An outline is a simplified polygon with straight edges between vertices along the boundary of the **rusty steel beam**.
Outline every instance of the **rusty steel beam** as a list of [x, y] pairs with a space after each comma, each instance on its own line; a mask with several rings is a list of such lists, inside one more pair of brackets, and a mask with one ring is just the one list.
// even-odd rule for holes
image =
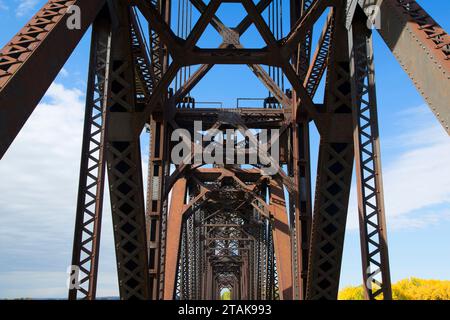
[[[153, 72], [156, 81], [160, 81], [164, 72], [165, 72], [168, 62], [167, 47], [163, 45], [163, 44], [159, 35], [156, 31], [149, 26], [149, 46], [151, 61], [151, 65]], [[170, 23], [170, 0], [152, 0], [152, 2], [164, 18], [165, 23]]]
[[168, 171], [167, 152], [168, 131], [167, 124], [161, 116], [163, 115], [153, 114], [150, 120], [150, 144], [148, 170], [146, 215], [147, 225], [147, 238], [149, 254], [149, 268], [151, 295], [153, 300], [161, 298], [163, 290], [162, 282], [164, 278], [164, 259], [166, 235], [167, 218], [165, 209], [167, 204], [166, 195], [164, 192], [165, 180]]
[[[237, 25], [235, 29], [241, 37], [245, 32], [246, 32], [251, 25], [253, 21], [249, 15], [245, 15], [247, 16]], [[260, 0], [256, 6], [257, 8], [257, 13], [262, 14], [267, 7], [271, 4], [273, 0]]]
[[308, 93], [312, 97], [314, 97], [317, 91], [319, 86], [328, 64], [329, 49], [332, 35], [334, 11], [331, 10], [319, 40], [316, 50], [314, 54], [310, 65], [307, 71], [304, 84]]
[[290, 232], [283, 187], [281, 183], [276, 180], [272, 180], [269, 187], [270, 193], [270, 212], [273, 220], [272, 225], [273, 234], [274, 252], [276, 257], [277, 265], [279, 292], [281, 300], [293, 300], [293, 287], [292, 264], [291, 265], [292, 257]]
[[297, 108], [296, 115], [300, 112], [306, 113], [309, 118], [313, 119], [319, 132], [321, 132], [323, 125], [319, 116], [317, 108], [313, 101], [311, 97], [304, 86], [302, 78], [297, 73], [292, 65], [288, 61], [283, 65], [282, 69], [292, 86], [295, 91], [297, 97], [302, 103], [301, 108]]
[[153, 30], [159, 35], [160, 39], [168, 49], [170, 53], [173, 57], [178, 57], [183, 54], [182, 49], [185, 41], [177, 36], [175, 34], [172, 30], [168, 24], [167, 18], [159, 11], [151, 1], [139, 0], [132, 0], [133, 3], [146, 19], [149, 23], [151, 29]]
[[248, 14], [248, 15], [253, 22], [258, 31], [268, 47], [272, 51], [276, 51], [279, 47], [274, 35], [271, 31], [269, 27], [259, 12], [255, 5], [253, 1], [247, 0], [242, 0], [242, 3]]
[[297, 22], [291, 28], [291, 30], [287, 36], [283, 39], [282, 44], [283, 42], [282, 54], [286, 56], [290, 57], [294, 51], [298, 48], [298, 44], [302, 42], [307, 35], [309, 31], [320, 16], [322, 15], [326, 8], [334, 4], [334, 0], [316, 0], [309, 8], [307, 12], [297, 20]]
[[195, 87], [212, 68], [214, 66], [211, 64], [209, 65], [204, 65], [200, 66], [200, 68], [193, 73], [191, 77], [187, 80], [185, 84], [180, 87], [179, 89], [170, 100], [171, 101], [170, 103], [174, 105], [179, 102]]
[[311, 183], [309, 133], [309, 120], [303, 119], [293, 124], [292, 129], [292, 161], [294, 180], [296, 186], [297, 192], [291, 195], [291, 200], [295, 210], [291, 213], [295, 216], [292, 217], [294, 229], [292, 236], [295, 249], [294, 267], [295, 271], [294, 278], [296, 280], [295, 287], [295, 294], [298, 299], [304, 300], [306, 293], [306, 285], [310, 244], [310, 236], [312, 212], [311, 197]]
[[134, 64], [131, 47], [130, 9], [125, 1], [119, 1], [115, 4], [114, 13], [114, 18], [118, 22], [113, 29], [111, 49], [111, 84], [108, 96], [108, 130], [106, 135], [108, 175], [114, 232], [119, 288], [121, 299], [150, 299], [148, 264], [148, 255], [142, 173], [142, 163], [139, 137], [134, 132], [134, 118], [140, 116], [136, 105]]
[[[1, 159], [63, 66], [89, 26], [95, 19], [105, 2], [104, 0], [52, 0], [47, 2], [17, 35], [1, 50], [0, 57], [0, 159]], [[73, 5], [77, 5], [83, 13], [80, 29], [69, 30], [66, 23], [73, 13], [67, 11]], [[61, 49], [54, 51], [56, 47]]]
[[105, 138], [107, 110], [106, 106], [109, 87], [109, 69], [111, 41], [111, 26], [108, 16], [99, 16], [94, 23], [92, 33], [90, 65], [88, 79], [88, 91], [86, 97], [86, 105], [78, 195], [72, 262], [72, 266], [79, 268], [79, 276], [77, 280], [79, 287], [69, 290], [69, 300], [83, 299], [94, 300], [96, 296], [99, 255], [105, 174]]
[[[304, 41], [302, 41], [298, 47], [297, 53], [292, 57], [293, 64], [298, 74], [305, 75], [310, 63], [312, 46], [313, 30], [311, 29], [307, 31]], [[291, 18], [290, 16], [291, 27], [293, 27], [298, 20], [308, 12], [315, 0], [291, 0]]]
[[259, 155], [265, 163], [270, 163], [275, 169], [282, 180], [285, 186], [291, 191], [295, 191], [292, 185], [292, 180], [287, 175], [276, 159], [273, 159], [269, 152], [269, 142], [265, 145], [259, 144], [257, 139], [255, 135], [247, 128], [241, 117], [237, 114], [233, 114], [233, 121], [236, 125], [236, 128], [240, 131], [243, 136], [246, 132], [250, 133], [249, 140], [253, 142], [253, 144], [258, 146], [262, 151]]
[[[224, 43], [219, 48], [225, 48], [229, 46], [232, 46], [237, 49], [242, 49], [243, 47], [239, 42], [239, 36], [251, 25], [248, 25], [244, 22], [249, 16], [243, 19], [242, 23], [235, 30], [235, 31], [224, 25], [217, 16], [214, 15], [211, 20], [212, 26], [221, 34], [224, 39]], [[247, 65], [252, 71], [285, 108], [289, 109], [292, 105], [286, 95], [270, 77], [264, 69], [259, 65], [251, 65]], [[180, 101], [212, 68], [214, 64], [209, 64], [207, 65], [202, 65], [190, 78], [185, 85], [181, 87], [175, 95], [173, 99], [176, 102]], [[206, 10], [207, 6], [202, 0], [192, 0], [193, 5], [202, 13]], [[264, 1], [260, 1], [256, 9], [257, 13], [260, 7], [265, 7]], [[270, 3], [273, 0], [271, 0], [266, 3]]]
[[281, 61], [265, 48], [261, 49], [244, 49], [246, 48], [238, 49], [231, 48], [215, 49], [204, 49], [196, 48], [186, 54], [186, 55], [182, 60], [182, 64], [188, 66], [188, 65], [207, 64], [240, 64], [249, 65], [247, 64], [255, 65], [260, 64], [277, 66], [281, 66]]
[[372, 32], [367, 28], [365, 16], [358, 10], [355, 15], [349, 31], [349, 43], [351, 63], [352, 89], [352, 96], [354, 113], [354, 137], [356, 176], [358, 195], [358, 207], [359, 211], [363, 274], [365, 297], [371, 300], [382, 298], [386, 300], [392, 300], [392, 293], [390, 276], [385, 212], [380, 149], [375, 82], [374, 59], [372, 41]]
[[[155, 112], [151, 116], [149, 123], [149, 130], [150, 134], [149, 145], [148, 179], [147, 184], [146, 224], [149, 265], [150, 297], [154, 300], [161, 299], [163, 295], [164, 273], [167, 215], [167, 201], [164, 192], [164, 180], [168, 171], [168, 164], [166, 160], [168, 130], [164, 115], [159, 112]], [[133, 56], [135, 61], [137, 101], [144, 105], [149, 103], [156, 86], [164, 75], [166, 58], [161, 46], [159, 35], [150, 28], [150, 47], [148, 51], [136, 13], [133, 9], [131, 17], [132, 43]], [[152, 109], [161, 110], [164, 99], [160, 104], [154, 105]], [[158, 10], [162, 15], [164, 11], [157, 2]], [[150, 52], [151, 60], [148, 55]]]
[[[167, 96], [168, 87], [175, 78], [178, 71], [181, 67], [176, 61], [173, 61], [164, 73], [162, 77], [155, 87], [150, 98], [147, 102], [145, 107], [140, 116], [135, 119], [133, 126], [135, 135], [140, 135], [144, 127], [150, 118], [152, 113], [158, 110], [158, 106], [160, 105], [161, 101], [164, 101]], [[170, 120], [172, 119], [175, 110], [166, 110], [165, 119]]]
[[326, 130], [321, 135], [316, 184], [316, 191], [312, 226], [308, 273], [306, 299], [327, 299], [336, 300], [338, 294], [342, 255], [352, 174], [354, 154], [353, 147], [352, 103], [351, 94], [350, 63], [348, 55], [348, 34], [344, 24], [345, 11], [336, 7], [335, 23], [329, 62], [324, 111], [322, 115]]
[[173, 189], [171, 205], [168, 217], [167, 234], [170, 235], [167, 239], [167, 250], [165, 263], [164, 292], [163, 298], [166, 300], [170, 300], [174, 299], [177, 268], [179, 256], [179, 252], [183, 219], [183, 206], [184, 208], [187, 189], [187, 182], [185, 178], [181, 178], [176, 183]]
[[[286, 118], [285, 114], [285, 110], [281, 109], [259, 108], [251, 108], [229, 109], [227, 108], [226, 112], [235, 112], [239, 114], [247, 127], [250, 128], [280, 128], [283, 124]], [[222, 109], [216, 108], [203, 108], [197, 109], [181, 108], [176, 110], [175, 120], [180, 127], [193, 127], [194, 121], [202, 121], [204, 127], [211, 127], [217, 122], [220, 117], [226, 117], [222, 114], [226, 113]], [[221, 128], [229, 129], [234, 128], [231, 124], [224, 123]]]
[[[131, 44], [135, 70], [136, 80], [135, 84], [136, 88], [136, 99], [138, 103], [144, 104], [149, 100], [155, 86], [159, 79], [157, 75], [156, 69], [152, 64], [148, 55], [146, 45], [143, 34], [137, 19], [136, 15], [133, 11], [131, 14], [131, 37], [132, 41]], [[159, 75], [161, 72], [158, 72]]]
[[220, 0], [210, 0], [205, 9], [202, 13], [200, 17], [191, 31], [185, 42], [184, 47], [185, 50], [189, 50], [193, 48], [197, 43], [201, 36], [204, 32], [209, 24], [212, 20], [220, 5], [222, 1]]
[[[295, 107], [293, 111], [294, 115], [291, 127], [292, 150], [291, 161], [289, 165], [290, 172], [293, 177], [297, 193], [289, 193], [290, 212], [290, 216], [292, 227], [292, 234], [291, 238], [293, 254], [293, 263], [294, 299], [304, 300], [306, 295], [306, 289], [309, 249], [310, 234], [312, 210], [311, 201], [310, 143], [309, 130], [309, 118], [299, 112], [302, 108], [298, 105], [297, 94], [293, 94], [292, 100]], [[312, 41], [312, 29], [306, 34], [305, 41], [300, 44], [297, 51], [293, 56], [292, 61], [295, 70], [307, 89], [308, 89], [307, 83], [311, 78], [307, 72], [310, 61]], [[315, 0], [303, 0], [299, 1], [291, 1], [291, 28], [302, 17], [306, 14]], [[308, 91], [311, 98], [315, 95]]]
[[[73, 257], [73, 264], [81, 269], [80, 290], [70, 290], [70, 298], [95, 299], [105, 165], [108, 172], [120, 295], [122, 299], [219, 299], [222, 288], [229, 288], [235, 299], [337, 299], [351, 179], [354, 159], [356, 164], [364, 288], [367, 299], [391, 298], [385, 214], [384, 209], [371, 31], [366, 28], [366, 16], [371, 16], [371, 5], [379, 5], [381, 10], [381, 35], [448, 132], [450, 114], [448, 106], [450, 39], [443, 29], [413, 0], [290, 0], [291, 27], [286, 37], [279, 39], [263, 17], [263, 11], [277, 7], [273, 0], [238, 0], [248, 13], [235, 29], [227, 26], [215, 15], [223, 0], [191, 0], [201, 15], [184, 41], [171, 30], [171, 0], [111, 0], [101, 13], [105, 1], [54, 1], [47, 3], [30, 22], [3, 50], [0, 57], [0, 155], [3, 155], [90, 24], [95, 21], [92, 40]], [[263, 160], [276, 161], [270, 156], [261, 156], [254, 169], [228, 164], [202, 168], [205, 163], [173, 167], [169, 157], [174, 144], [169, 142], [170, 130], [185, 129], [192, 133], [196, 119], [204, 121], [216, 129], [280, 129], [281, 159], [275, 163], [277, 173], [270, 178], [261, 171]], [[193, 103], [187, 108], [179, 103], [198, 83], [215, 64], [246, 64], [283, 107], [278, 109], [196, 109]], [[314, 205], [311, 199], [310, 146], [309, 127], [312, 120], [321, 134]], [[140, 139], [145, 125], [150, 130], [150, 139], [146, 207], [144, 201]], [[198, 48], [197, 43], [210, 23], [223, 36], [220, 48]], [[246, 49], [240, 43], [240, 38], [253, 24], [267, 45], [259, 49]], [[174, 95], [171, 86], [179, 70], [193, 65], [202, 65]], [[293, 92], [286, 94], [261, 65], [279, 68], [290, 82]], [[81, 30], [67, 30], [70, 5], [79, 5], [83, 13]], [[312, 30], [326, 10], [329, 14], [313, 54]], [[324, 104], [315, 104], [313, 99], [326, 72]], [[243, 141], [234, 141], [240, 148], [258, 142], [258, 134], [252, 134]], [[150, 25], [144, 34], [139, 19], [143, 16]], [[273, 141], [266, 145], [257, 145], [265, 153], [272, 149]], [[286, 207], [285, 190], [289, 192], [289, 214]], [[245, 150], [245, 156], [255, 155], [255, 150]], [[224, 147], [224, 143], [215, 140], [213, 146]], [[169, 213], [167, 209], [169, 193], [172, 197]], [[57, 44], [61, 49], [49, 55]], [[105, 14], [111, 14], [111, 26]]]
[[412, 80], [415, 86], [448, 134], [450, 134], [450, 112], [449, 103], [450, 71], [450, 36], [416, 1], [410, 0], [358, 0], [359, 4], [370, 17], [375, 4], [379, 9], [379, 17], [380, 23], [378, 31], [404, 70]]

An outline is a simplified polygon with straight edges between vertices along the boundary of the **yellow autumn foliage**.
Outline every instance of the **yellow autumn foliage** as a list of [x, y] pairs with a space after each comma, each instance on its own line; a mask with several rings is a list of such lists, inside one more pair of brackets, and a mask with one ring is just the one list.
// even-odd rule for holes
[[[427, 280], [415, 278], [411, 278], [402, 280], [392, 285], [393, 299], [396, 300], [450, 300], [450, 281], [432, 280]], [[359, 286], [357, 287], [348, 287], [340, 291], [338, 299], [341, 300], [364, 300], [363, 286]]]
[[354, 287], [350, 286], [345, 288], [339, 292], [338, 299], [341, 300], [364, 300], [364, 295], [363, 288], [362, 286]]
[[224, 291], [221, 297], [221, 300], [231, 300], [231, 292], [229, 291]]

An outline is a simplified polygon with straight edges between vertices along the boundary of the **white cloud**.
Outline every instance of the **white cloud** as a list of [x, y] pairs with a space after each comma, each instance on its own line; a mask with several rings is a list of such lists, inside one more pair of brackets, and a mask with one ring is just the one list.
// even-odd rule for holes
[[[37, 108], [0, 163], [0, 256], [0, 298], [6, 295], [20, 297], [66, 297], [65, 273], [70, 264], [77, 195], [81, 144], [84, 110], [84, 102], [83, 93], [77, 89], [68, 89], [60, 84], [53, 84], [49, 89], [43, 101]], [[98, 293], [108, 295], [112, 292], [117, 292], [114, 278], [115, 266], [109, 199], [106, 191], [103, 225], [99, 281], [99, 287], [106, 290]], [[48, 272], [57, 275], [53, 281], [43, 279]], [[12, 290], [17, 282], [18, 290]]]
[[[41, 229], [37, 229], [31, 234], [23, 234], [21, 240], [29, 239], [32, 244], [35, 235], [46, 231], [46, 228], [53, 229], [55, 224], [62, 223], [70, 223], [62, 213], [71, 208], [71, 204], [76, 200], [73, 193], [76, 188], [76, 170], [79, 162], [76, 150], [80, 150], [81, 141], [78, 137], [81, 131], [83, 113], [82, 94], [79, 90], [67, 90], [62, 85], [54, 84], [49, 89], [46, 98], [48, 102], [40, 104], [30, 118], [28, 122], [0, 163], [0, 174], [2, 178], [0, 185], [1, 195], [0, 202], [2, 226], [0, 236], [1, 242], [8, 241], [4, 238], [5, 232], [12, 233], [20, 230], [24, 225], [32, 225], [37, 222], [41, 225]], [[5, 224], [9, 219], [19, 221], [17, 216], [23, 216], [22, 225], [14, 224], [5, 229]], [[32, 211], [40, 214], [30, 215]]]
[[0, 0], [0, 10], [9, 10], [9, 7], [5, 4], [3, 0]]
[[[1, 290], [2, 299], [29, 298], [38, 299], [59, 298], [63, 298], [67, 297], [68, 292], [64, 285], [67, 280], [67, 274], [63, 272], [47, 272], [43, 271], [37, 272], [31, 271], [14, 271], [10, 272], [0, 272], [0, 283], [6, 287]], [[113, 281], [115, 274], [111, 273], [107, 276], [108, 281], [103, 281], [99, 284], [98, 293], [97, 291], [98, 297], [108, 297], [117, 296], [117, 292], [114, 288], [115, 284]]]
[[[384, 164], [383, 176], [384, 180], [385, 202], [388, 226], [392, 228], [416, 228], [438, 223], [450, 219], [450, 171], [448, 167], [450, 160], [450, 139], [444, 130], [427, 109], [426, 105], [418, 108], [411, 109], [398, 115], [401, 119], [398, 124], [405, 129], [401, 135], [382, 141], [382, 153], [383, 146], [396, 147], [395, 156], [389, 155], [393, 160]], [[350, 198], [349, 223], [350, 228], [357, 228], [357, 207], [356, 188], [354, 187]]]
[[63, 78], [67, 78], [69, 75], [69, 71], [68, 73], [67, 69], [63, 68], [60, 70], [59, 76], [60, 74]]
[[15, 1], [20, 3], [19, 4], [16, 9], [16, 16], [18, 17], [22, 17], [32, 12], [36, 7], [39, 1], [40, 0], [17, 0]]

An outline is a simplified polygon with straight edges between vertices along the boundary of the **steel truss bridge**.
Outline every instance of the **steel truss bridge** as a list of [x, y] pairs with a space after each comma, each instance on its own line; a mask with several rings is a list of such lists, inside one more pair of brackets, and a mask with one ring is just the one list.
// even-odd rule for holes
[[[0, 156], [3, 156], [89, 27], [92, 31], [79, 189], [72, 263], [79, 268], [76, 281], [80, 286], [69, 291], [69, 299], [96, 299], [103, 197], [106, 172], [111, 202], [120, 297], [124, 299], [219, 299], [222, 291], [228, 288], [233, 299], [337, 299], [352, 172], [355, 164], [358, 194], [363, 280], [367, 299], [392, 298], [391, 290], [378, 130], [372, 31], [367, 25], [368, 18], [374, 19], [382, 38], [448, 133], [450, 121], [450, 36], [413, 0], [290, 0], [288, 9], [281, 9], [281, 0], [181, 0], [172, 4], [170, 0], [50, 0], [0, 52]], [[171, 161], [171, 132], [180, 128], [194, 134], [194, 121], [201, 121], [214, 129], [279, 129], [280, 137], [264, 146], [268, 152], [275, 141], [280, 144], [280, 161], [273, 176], [264, 175], [262, 163], [251, 166], [219, 164], [208, 166], [203, 163], [174, 165]], [[270, 92], [262, 108], [199, 108], [190, 92], [213, 67], [222, 64], [246, 64]], [[242, 4], [247, 14], [237, 26], [227, 27], [216, 14], [223, 3]], [[311, 193], [310, 123], [316, 125], [320, 138], [315, 194]], [[201, 48], [197, 44], [208, 26], [212, 26], [224, 39], [219, 48]], [[266, 44], [263, 48], [245, 48], [239, 40], [253, 25]], [[140, 136], [150, 134], [148, 181], [143, 180]], [[67, 23], [73, 16], [74, 5], [81, 9], [81, 28], [68, 30]], [[313, 102], [322, 80], [325, 84], [323, 104]], [[318, 42], [313, 39], [313, 27], [323, 23]], [[244, 146], [258, 138], [257, 132], [243, 142], [233, 141]], [[286, 18], [290, 29], [282, 31]]]

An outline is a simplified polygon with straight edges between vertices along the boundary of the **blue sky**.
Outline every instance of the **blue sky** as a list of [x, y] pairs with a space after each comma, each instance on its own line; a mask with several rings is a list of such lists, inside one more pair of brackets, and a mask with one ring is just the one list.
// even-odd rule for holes
[[[88, 32], [9, 151], [0, 163], [0, 279], [0, 298], [27, 297], [65, 297], [66, 270], [70, 263], [76, 198], [89, 41]], [[446, 134], [378, 35], [375, 35], [375, 56], [382, 156], [384, 172], [391, 267], [393, 282], [411, 276], [450, 280], [450, 172], [447, 168], [450, 161], [450, 142]], [[239, 97], [264, 98], [268, 93], [246, 66], [217, 66], [192, 93], [198, 101], [222, 101], [226, 107], [233, 107]], [[362, 281], [356, 211], [356, 196], [353, 188], [350, 206], [341, 281], [341, 286], [356, 285]], [[0, 0], [0, 45], [4, 45], [27, 21], [45, 1], [39, 0]], [[99, 280], [99, 295], [117, 295], [117, 289], [110, 212], [107, 197], [105, 209]], [[430, 0], [419, 2], [446, 30], [450, 30], [450, 22], [447, 18], [450, 11], [450, 1]], [[232, 25], [242, 17], [242, 10], [226, 5], [218, 13], [225, 23]], [[220, 40], [210, 27], [205, 37], [200, 40], [200, 45], [214, 47]], [[261, 47], [262, 41], [249, 33], [241, 40], [245, 46]], [[317, 153], [317, 135], [312, 135], [312, 154]]]

